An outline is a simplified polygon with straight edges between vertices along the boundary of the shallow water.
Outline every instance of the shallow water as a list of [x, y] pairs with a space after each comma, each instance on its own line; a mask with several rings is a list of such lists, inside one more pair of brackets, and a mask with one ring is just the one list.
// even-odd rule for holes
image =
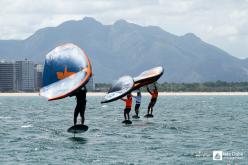
[[[67, 98], [62, 100], [49, 102], [41, 97], [0, 97], [0, 164], [114, 164], [126, 165], [137, 164], [167, 164], [172, 165], [187, 164], [191, 165], [196, 164], [227, 164], [228, 160], [232, 164], [248, 164], [248, 98], [245, 96], [167, 96], [165, 97], [160, 97], [155, 107], [154, 114], [154, 118], [150, 119], [143, 118], [149, 99], [148, 97], [143, 97], [143, 103], [141, 107], [141, 118], [133, 120], [133, 125], [127, 126], [122, 124], [124, 102], [118, 101], [104, 105], [100, 105], [101, 97], [88, 97], [86, 116], [86, 123], [89, 127], [88, 131], [82, 134], [77, 134], [75, 137], [65, 131], [73, 124], [73, 111], [75, 106], [75, 102], [74, 98]], [[238, 157], [232, 156], [223, 157], [223, 161], [214, 161], [211, 153], [215, 150], [220, 150], [226, 153], [238, 153], [243, 155]], [[132, 109], [131, 116], [135, 113]]]

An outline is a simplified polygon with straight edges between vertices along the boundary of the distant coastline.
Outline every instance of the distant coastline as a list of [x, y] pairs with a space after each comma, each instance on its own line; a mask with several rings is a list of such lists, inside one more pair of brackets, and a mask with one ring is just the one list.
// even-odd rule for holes
[[[161, 92], [160, 91], [159, 96], [248, 96], [248, 92]], [[39, 96], [39, 93], [35, 92], [37, 93], [0, 93], [0, 97], [9, 96], [17, 96], [21, 97], [32, 96]], [[101, 92], [89, 92], [88, 91], [87, 96], [103, 96], [107, 93]], [[150, 94], [146, 92], [143, 92], [142, 95], [145, 96], [149, 96]]]

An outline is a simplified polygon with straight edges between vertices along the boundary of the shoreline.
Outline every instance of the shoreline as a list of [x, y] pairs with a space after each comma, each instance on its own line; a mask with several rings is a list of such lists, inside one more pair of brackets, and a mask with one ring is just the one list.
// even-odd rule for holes
[[[159, 92], [159, 96], [248, 96], [248, 92]], [[31, 96], [39, 96], [39, 95], [38, 91], [37, 93], [0, 93], [0, 97], [7, 96], [16, 96], [20, 97]], [[87, 96], [105, 96], [106, 93], [102, 92], [89, 92], [88, 91]], [[149, 96], [150, 94], [146, 92], [143, 92], [142, 95], [145, 96]]]

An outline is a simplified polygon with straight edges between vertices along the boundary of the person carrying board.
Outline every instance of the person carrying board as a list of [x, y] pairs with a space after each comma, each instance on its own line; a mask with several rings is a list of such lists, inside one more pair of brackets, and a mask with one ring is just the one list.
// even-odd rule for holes
[[158, 91], [155, 83], [154, 85], [154, 89], [151, 91], [147, 85], [147, 90], [150, 94], [152, 96], [149, 104], [148, 107], [147, 115], [144, 116], [148, 118], [149, 117], [153, 117], [152, 112], [153, 114], [153, 108], [156, 103], [158, 95]]
[[137, 114], [132, 117], [134, 118], [140, 118], [139, 115], [139, 110], [141, 102], [141, 98], [142, 98], [140, 90], [137, 91], [137, 96], [132, 96], [136, 99], [135, 112]]
[[80, 113], [81, 119], [81, 124], [84, 125], [85, 117], [84, 117], [86, 105], [86, 96], [87, 90], [85, 86], [84, 89], [81, 89], [75, 93], [77, 102], [77, 104], [74, 111], [74, 125], [76, 125], [77, 121], [78, 114]]
[[124, 115], [125, 121], [124, 119], [123, 123], [130, 124], [131, 124], [131, 121], [129, 120], [130, 118], [129, 114], [131, 110], [132, 104], [132, 97], [131, 93], [128, 93], [127, 95], [127, 99], [121, 98], [122, 101], [125, 101], [126, 106], [124, 110]]

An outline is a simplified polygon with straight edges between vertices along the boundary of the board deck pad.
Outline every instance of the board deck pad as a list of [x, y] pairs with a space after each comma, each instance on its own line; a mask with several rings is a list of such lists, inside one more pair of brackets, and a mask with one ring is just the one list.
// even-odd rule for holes
[[153, 115], [152, 114], [148, 114], [143, 117], [147, 118], [153, 118]]
[[77, 124], [79, 125], [75, 125], [71, 127], [67, 130], [67, 132], [72, 133], [82, 133], [87, 131], [88, 130], [88, 126], [87, 125]]
[[128, 120], [125, 120], [121, 123], [128, 124], [132, 124], [132, 121]]

